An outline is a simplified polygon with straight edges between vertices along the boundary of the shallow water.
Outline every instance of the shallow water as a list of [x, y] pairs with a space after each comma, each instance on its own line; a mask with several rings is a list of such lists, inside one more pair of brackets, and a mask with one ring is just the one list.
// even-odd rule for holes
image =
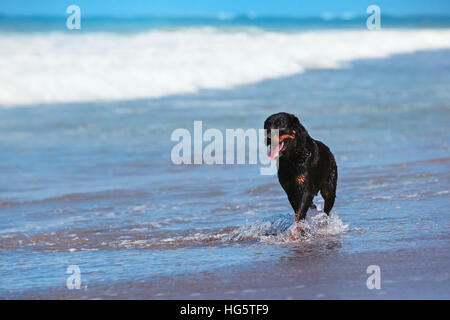
[[[309, 70], [303, 74], [222, 90], [204, 90], [196, 94], [127, 101], [34, 106], [0, 109], [0, 296], [4, 298], [26, 297], [41, 298], [426, 298], [449, 298], [449, 225], [448, 212], [450, 181], [450, 51], [443, 50], [394, 56], [386, 59], [352, 61], [345, 70]], [[337, 199], [330, 218], [319, 212], [324, 202], [317, 196], [315, 200], [319, 210], [311, 210], [303, 229], [307, 231], [299, 240], [291, 242], [293, 214], [285, 195], [274, 176], [261, 176], [258, 165], [172, 165], [170, 152], [175, 143], [170, 140], [170, 134], [176, 127], [192, 130], [193, 120], [202, 120], [204, 128], [260, 128], [266, 116], [279, 111], [295, 112], [313, 137], [325, 142], [336, 156], [339, 172]], [[379, 264], [382, 274], [382, 290], [369, 290], [366, 286], [366, 267]], [[66, 269], [70, 264], [81, 267], [82, 290], [66, 289]]]

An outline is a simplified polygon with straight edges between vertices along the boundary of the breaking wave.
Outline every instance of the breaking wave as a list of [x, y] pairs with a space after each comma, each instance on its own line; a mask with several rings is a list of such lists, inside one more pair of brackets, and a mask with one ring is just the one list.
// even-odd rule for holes
[[287, 32], [276, 32], [251, 28], [244, 28], [233, 31], [210, 27], [169, 30], [155, 30], [129, 34], [102, 32], [71, 34], [59, 32], [23, 33], [0, 33], [0, 106], [28, 105], [33, 104], [96, 101], [108, 101], [128, 99], [159, 97], [172, 94], [192, 93], [202, 89], [225, 88], [303, 72], [307, 69], [320, 68], [341, 68], [346, 62], [356, 59], [385, 57], [393, 54], [445, 48], [450, 48], [450, 29], [382, 30], [374, 32], [358, 30]]

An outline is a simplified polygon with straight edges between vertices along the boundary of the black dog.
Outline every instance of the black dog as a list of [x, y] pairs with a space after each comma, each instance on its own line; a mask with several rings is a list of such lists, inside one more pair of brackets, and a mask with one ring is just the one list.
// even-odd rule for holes
[[[333, 155], [327, 146], [322, 142], [312, 139], [305, 128], [301, 125], [297, 117], [291, 114], [285, 113], [277, 113], [267, 118], [264, 124], [264, 129], [266, 129], [266, 145], [270, 147], [271, 143], [276, 147], [270, 150], [269, 157], [273, 160], [279, 157], [278, 178], [282, 187], [287, 194], [290, 203], [295, 213], [297, 222], [302, 219], [306, 219], [306, 214], [308, 210], [312, 205], [313, 198], [320, 191], [325, 201], [324, 210], [328, 215], [333, 207], [335, 199], [338, 173], [337, 172], [337, 166]], [[272, 137], [271, 129], [278, 129], [280, 135]], [[279, 141], [271, 141], [277, 139]]]

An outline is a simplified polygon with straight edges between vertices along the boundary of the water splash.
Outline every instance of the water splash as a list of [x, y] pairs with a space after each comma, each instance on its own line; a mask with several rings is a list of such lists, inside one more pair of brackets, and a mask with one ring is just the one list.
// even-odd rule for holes
[[280, 215], [268, 218], [268, 219], [247, 224], [231, 232], [227, 239], [230, 241], [258, 241], [266, 243], [279, 243], [296, 242], [321, 237], [339, 234], [348, 231], [348, 225], [344, 224], [337, 214], [328, 215], [322, 211], [315, 215], [311, 215], [304, 221], [293, 223], [294, 219], [293, 215]]
[[152, 232], [153, 228], [146, 227], [138, 228], [134, 226], [112, 229], [105, 229], [87, 230], [83, 232], [73, 233], [64, 231], [58, 232], [47, 232], [30, 235], [17, 234], [0, 236], [0, 249], [7, 249], [31, 247], [38, 251], [63, 251], [96, 250], [149, 249], [178, 248], [196, 246], [214, 246], [229, 243], [256, 242], [273, 244], [280, 243], [296, 242], [336, 235], [347, 231], [348, 226], [344, 224], [337, 214], [333, 214], [329, 217], [323, 212], [308, 215], [307, 220], [297, 223], [293, 222], [295, 217], [291, 214], [272, 216], [262, 220], [253, 222], [240, 226], [230, 226], [225, 228], [204, 230], [193, 229], [175, 233], [171, 232]]

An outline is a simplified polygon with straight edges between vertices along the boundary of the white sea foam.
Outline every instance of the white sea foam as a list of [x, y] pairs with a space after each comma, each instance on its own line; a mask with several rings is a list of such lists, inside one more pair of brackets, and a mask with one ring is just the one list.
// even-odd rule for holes
[[106, 33], [84, 33], [78, 34], [58, 33], [0, 34], [0, 106], [8, 106], [44, 103], [74, 102], [158, 97], [171, 94], [195, 92], [203, 88], [224, 88], [302, 72], [309, 68], [339, 68], [352, 59], [385, 57], [397, 53], [406, 53], [422, 50], [450, 48], [450, 29], [392, 30], [371, 31], [363, 30], [328, 31], [314, 31], [290, 33], [274, 32], [251, 29], [228, 31], [211, 28], [193, 28], [180, 30], [159, 30], [130, 34]]

